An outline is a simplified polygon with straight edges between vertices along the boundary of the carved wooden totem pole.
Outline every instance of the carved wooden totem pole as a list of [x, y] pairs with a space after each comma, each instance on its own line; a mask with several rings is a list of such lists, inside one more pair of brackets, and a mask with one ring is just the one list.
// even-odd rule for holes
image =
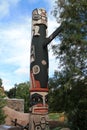
[[31, 47], [30, 64], [30, 75], [31, 79], [30, 96], [30, 100], [31, 110], [29, 128], [30, 126], [30, 130], [47, 130], [49, 129], [48, 120], [48, 64], [49, 66], [48, 59], [48, 52], [47, 45], [61, 32], [62, 28], [61, 26], [54, 31], [48, 38], [47, 35], [47, 15], [45, 10], [43, 9], [35, 9], [32, 14], [32, 38]]
[[30, 75], [31, 79], [30, 96], [30, 101], [31, 109], [30, 120], [29, 127], [30, 125], [30, 130], [48, 130], [48, 97], [48, 53], [47, 46], [44, 46], [44, 42], [46, 38], [47, 32], [47, 18], [46, 11], [43, 9], [35, 9], [32, 14], [32, 38], [31, 47], [30, 64]]

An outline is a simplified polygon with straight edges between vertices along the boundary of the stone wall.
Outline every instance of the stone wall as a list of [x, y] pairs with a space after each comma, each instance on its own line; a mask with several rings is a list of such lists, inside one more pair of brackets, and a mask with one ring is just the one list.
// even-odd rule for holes
[[10, 108], [20, 112], [24, 112], [24, 99], [11, 99], [7, 98], [9, 99], [5, 99], [7, 103], [6, 107], [7, 106]]
[[11, 122], [14, 121], [16, 119], [18, 124], [25, 126], [25, 125], [29, 124], [29, 113], [25, 113], [16, 111], [6, 106], [3, 108], [3, 109], [6, 116], [5, 123], [5, 125], [11, 125], [11, 126], [15, 124], [13, 123]]
[[3, 109], [6, 116], [5, 123], [7, 125], [13, 125], [15, 124], [11, 122], [14, 121], [16, 118], [17, 122], [18, 123], [22, 125], [30, 124], [29, 123], [29, 113], [24, 113], [24, 99], [12, 99], [6, 98], [3, 100], [6, 100], [6, 105]]

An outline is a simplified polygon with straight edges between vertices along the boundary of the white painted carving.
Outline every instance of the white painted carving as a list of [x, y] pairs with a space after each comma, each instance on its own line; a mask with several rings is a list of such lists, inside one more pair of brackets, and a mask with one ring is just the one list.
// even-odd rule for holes
[[38, 65], [34, 65], [36, 66], [33, 66], [33, 74], [38, 74], [40, 71], [40, 67]]
[[36, 25], [34, 25], [33, 28], [32, 32], [33, 30], [33, 36], [39, 36], [40, 35], [39, 30], [40, 27]]

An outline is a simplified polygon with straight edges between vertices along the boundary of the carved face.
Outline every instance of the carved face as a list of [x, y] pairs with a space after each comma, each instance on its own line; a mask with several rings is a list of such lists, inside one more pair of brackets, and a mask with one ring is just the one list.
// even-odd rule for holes
[[43, 24], [47, 26], [47, 14], [45, 10], [43, 9], [35, 9], [32, 14], [32, 18], [33, 22], [32, 21], [33, 25], [39, 24]]
[[48, 93], [46, 92], [32, 92], [30, 99], [30, 103], [32, 108], [32, 113], [48, 113]]

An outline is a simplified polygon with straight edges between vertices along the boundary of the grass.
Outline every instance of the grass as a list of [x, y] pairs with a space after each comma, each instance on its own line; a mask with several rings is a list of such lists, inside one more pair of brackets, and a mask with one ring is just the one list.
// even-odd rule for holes
[[54, 120], [58, 120], [59, 116], [60, 118], [60, 113], [50, 113], [49, 115], [49, 119]]
[[[52, 122], [51, 126], [51, 130], [61, 130], [61, 128], [67, 128], [68, 126], [67, 122], [68, 123], [67, 115], [63, 112], [61, 113], [49, 113], [49, 118], [51, 122], [52, 120], [51, 124]], [[56, 124], [55, 125], [55, 123], [56, 123]]]
[[58, 121], [62, 116], [65, 117], [65, 116], [64, 112], [60, 113], [49, 113], [49, 119], [53, 120], [57, 120]]

